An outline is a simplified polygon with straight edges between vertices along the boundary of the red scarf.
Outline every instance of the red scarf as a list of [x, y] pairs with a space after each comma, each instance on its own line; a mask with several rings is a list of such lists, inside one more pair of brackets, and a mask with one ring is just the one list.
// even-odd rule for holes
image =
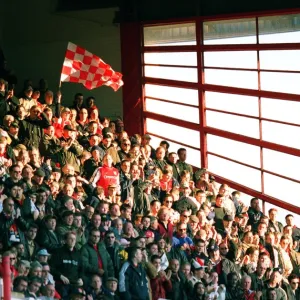
[[97, 245], [93, 245], [93, 247], [97, 254], [98, 260], [98, 267], [99, 269], [103, 269], [103, 264], [102, 259], [99, 253]]

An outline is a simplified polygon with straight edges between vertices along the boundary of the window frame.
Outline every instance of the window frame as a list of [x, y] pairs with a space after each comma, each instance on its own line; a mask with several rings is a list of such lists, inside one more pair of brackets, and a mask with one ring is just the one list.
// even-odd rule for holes
[[[263, 200], [263, 207], [265, 202], [281, 207], [294, 213], [300, 214], [300, 205], [296, 206], [270, 196], [264, 193], [264, 172], [273, 175], [300, 183], [299, 181], [292, 178], [265, 170], [263, 164], [263, 149], [268, 149], [300, 157], [300, 149], [290, 147], [266, 141], [262, 139], [262, 122], [267, 121], [275, 123], [300, 127], [300, 125], [282, 121], [270, 119], [262, 117], [262, 111], [261, 98], [266, 98], [300, 102], [300, 94], [293, 94], [280, 92], [266, 91], [261, 89], [261, 83], [260, 72], [296, 73], [300, 74], [300, 72], [288, 70], [266, 70], [260, 68], [260, 51], [267, 50], [299, 50], [299, 43], [259, 43], [259, 17], [277, 16], [300, 13], [300, 9], [290, 11], [272, 12], [214, 17], [200, 17], [171, 22], [167, 21], [158, 24], [148, 23], [142, 24], [141, 33], [142, 83], [143, 81], [142, 96], [142, 104], [143, 108], [142, 112], [144, 133], [153, 134], [147, 131], [146, 124], [146, 119], [148, 118], [199, 131], [200, 135], [200, 154], [201, 167], [209, 170], [208, 159], [208, 154], [215, 155], [207, 150], [207, 135], [209, 134], [229, 139], [235, 141], [254, 145], [260, 147], [260, 167], [249, 166], [247, 164], [224, 157], [230, 161], [259, 170], [261, 175], [261, 192], [253, 190], [246, 186], [241, 185], [222, 177], [217, 174], [213, 174], [218, 182], [226, 183], [235, 189]], [[194, 89], [198, 91], [198, 103], [200, 124], [195, 124], [190, 122], [169, 117], [165, 115], [156, 114], [145, 110], [145, 98], [151, 98], [146, 96], [144, 88], [145, 84], [151, 84], [174, 87]], [[156, 78], [145, 77], [143, 71], [145, 64], [143, 60], [143, 54], [146, 52], [197, 52], [197, 57], [198, 83], [186, 82]], [[256, 43], [248, 44], [204, 44], [203, 23], [211, 21], [225, 21], [233, 19], [243, 19], [246, 18], [255, 18], [256, 22]], [[195, 23], [196, 29], [196, 45], [150, 46], [144, 46], [143, 29], [146, 26], [151, 26], [177, 24], [185, 24], [189, 22]], [[259, 116], [253, 116], [208, 108], [206, 108], [205, 97], [205, 92], [213, 92], [258, 97], [259, 112]], [[221, 112], [242, 117], [255, 119], [259, 121], [259, 138], [253, 138], [207, 126], [206, 119], [206, 110], [211, 111]], [[258, 75], [258, 89], [251, 89], [217, 85], [204, 83], [205, 69], [228, 70], [255, 71]], [[255, 51], [257, 54], [257, 69], [221, 67], [205, 67], [204, 62], [204, 53], [209, 52], [219, 52], [222, 51]], [[168, 102], [176, 104], [176, 102], [168, 101]]]

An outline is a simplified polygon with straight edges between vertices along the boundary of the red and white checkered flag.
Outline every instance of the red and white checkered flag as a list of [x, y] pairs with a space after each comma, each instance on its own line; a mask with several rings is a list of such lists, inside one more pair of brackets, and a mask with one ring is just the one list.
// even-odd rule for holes
[[112, 87], [116, 91], [124, 84], [122, 80], [122, 74], [113, 70], [110, 65], [106, 64], [102, 59], [88, 51], [70, 42], [69, 41], [64, 62], [61, 74], [61, 82], [71, 82], [80, 83], [84, 85], [87, 89], [93, 89], [100, 86], [104, 85]]

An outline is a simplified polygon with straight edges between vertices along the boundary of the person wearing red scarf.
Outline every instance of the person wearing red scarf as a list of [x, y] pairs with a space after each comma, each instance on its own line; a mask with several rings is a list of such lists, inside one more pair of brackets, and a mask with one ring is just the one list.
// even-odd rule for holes
[[105, 247], [100, 241], [100, 229], [93, 229], [90, 231], [88, 243], [85, 244], [81, 249], [81, 254], [84, 273], [83, 276], [83, 280], [85, 284], [89, 284], [92, 275], [96, 274], [103, 277], [105, 281], [108, 277], [114, 277], [114, 269], [112, 261], [110, 256]]

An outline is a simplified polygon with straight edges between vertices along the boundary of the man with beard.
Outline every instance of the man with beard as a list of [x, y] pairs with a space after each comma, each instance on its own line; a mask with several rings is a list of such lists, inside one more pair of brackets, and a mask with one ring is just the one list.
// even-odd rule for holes
[[251, 207], [249, 208], [248, 213], [249, 219], [247, 224], [252, 226], [252, 230], [253, 232], [257, 232], [257, 229], [260, 222], [260, 219], [264, 216], [261, 210], [259, 203], [259, 199], [257, 198], [252, 198], [250, 204]]

